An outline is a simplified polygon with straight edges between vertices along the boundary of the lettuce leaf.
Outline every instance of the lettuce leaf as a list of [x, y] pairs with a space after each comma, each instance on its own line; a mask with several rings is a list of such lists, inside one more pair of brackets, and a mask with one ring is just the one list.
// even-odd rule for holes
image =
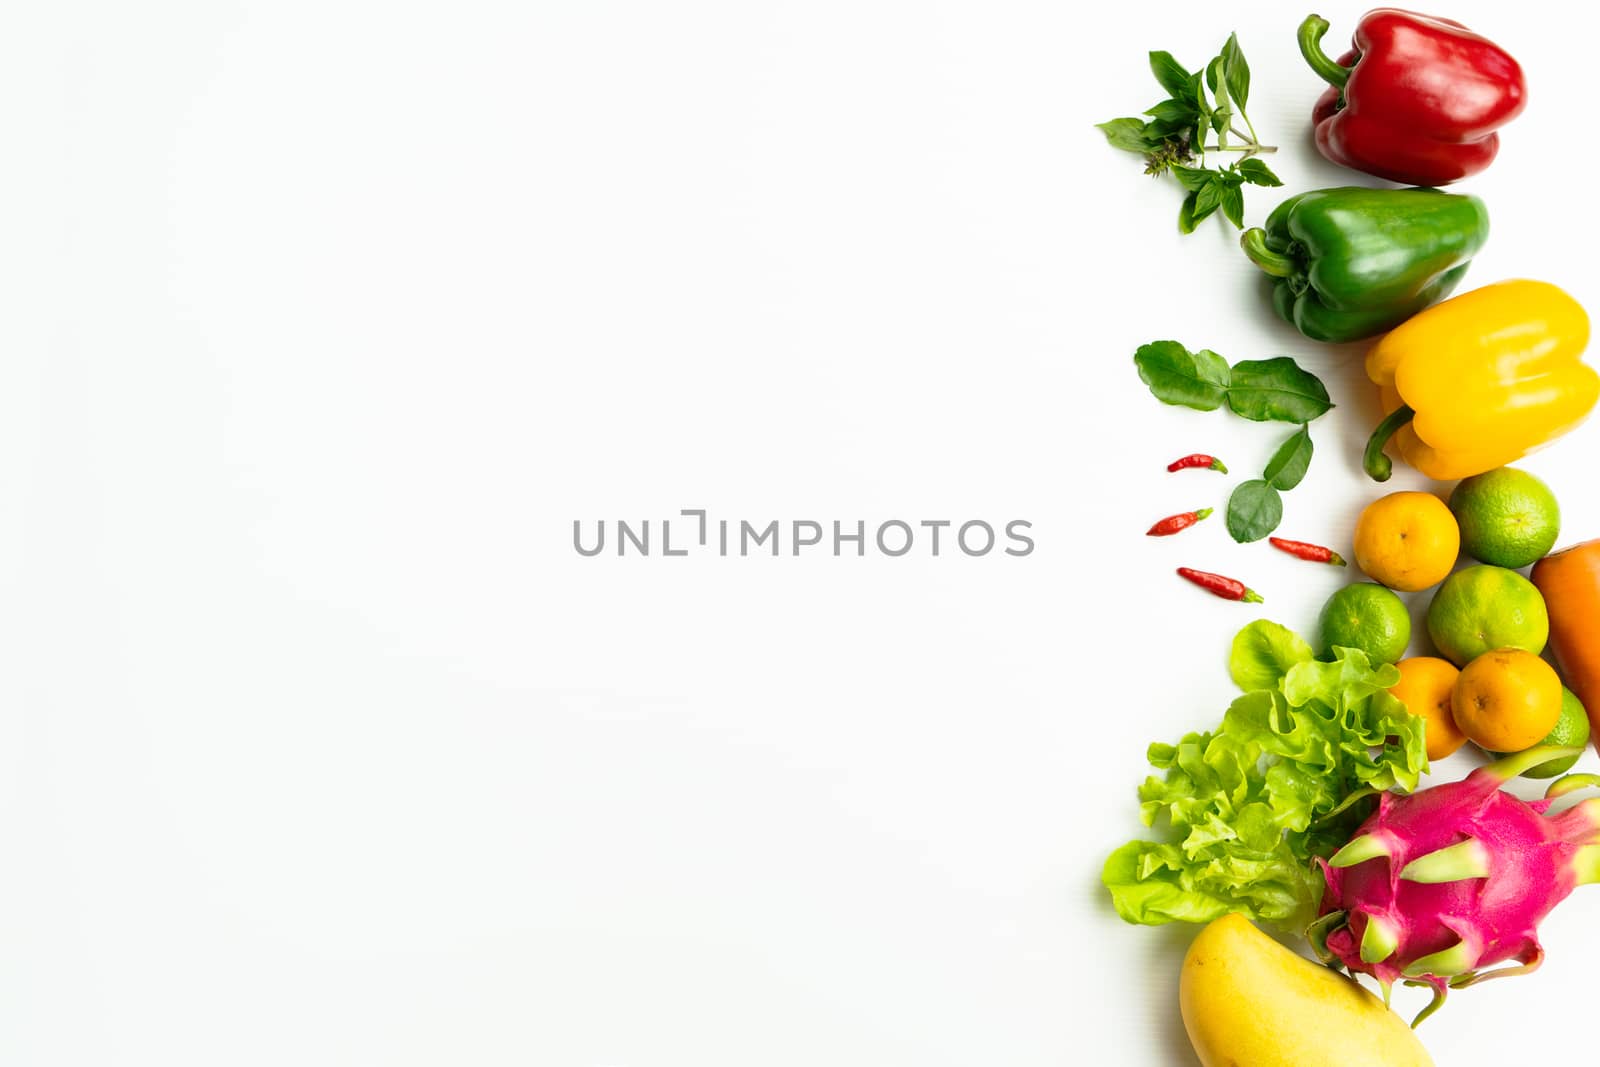
[[1246, 692], [1274, 687], [1292, 665], [1313, 659], [1313, 651], [1308, 643], [1286, 627], [1267, 620], [1257, 620], [1240, 630], [1233, 640], [1229, 662], [1230, 675], [1236, 684]]
[[1281, 625], [1259, 620], [1242, 630], [1233, 643], [1229, 672], [1247, 691], [1229, 706], [1216, 732], [1188, 734], [1175, 744], [1152, 743], [1146, 757], [1160, 775], [1147, 778], [1138, 791], [1144, 823], [1161, 828], [1163, 840], [1131, 840], [1109, 856], [1101, 873], [1119, 915], [1131, 923], [1206, 922], [1232, 911], [1287, 929], [1306, 924], [1314, 915], [1324, 887], [1312, 857], [1331, 855], [1369, 813], [1377, 791], [1414, 791], [1426, 766], [1422, 723], [1386, 690], [1399, 680], [1393, 665], [1375, 665], [1358, 649], [1334, 648], [1331, 662], [1313, 660], [1309, 645]]

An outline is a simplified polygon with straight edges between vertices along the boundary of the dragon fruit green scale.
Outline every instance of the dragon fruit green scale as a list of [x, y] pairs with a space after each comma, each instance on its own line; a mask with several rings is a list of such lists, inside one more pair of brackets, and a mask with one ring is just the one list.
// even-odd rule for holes
[[[1479, 769], [1464, 779], [1403, 796], [1381, 793], [1378, 808], [1347, 845], [1322, 865], [1327, 887], [1312, 938], [1324, 955], [1355, 973], [1371, 974], [1386, 990], [1398, 979], [1428, 985], [1435, 989], [1435, 1008], [1446, 991], [1481, 979], [1534, 970], [1544, 958], [1536, 929], [1545, 916], [1580, 883], [1600, 882], [1600, 799], [1590, 799], [1552, 817], [1546, 814], [1554, 798], [1593, 781], [1594, 776], [1576, 776], [1552, 786], [1546, 800], [1525, 802], [1499, 787], [1523, 770], [1567, 751], [1540, 747]], [[1508, 961], [1517, 966], [1487, 970]]]

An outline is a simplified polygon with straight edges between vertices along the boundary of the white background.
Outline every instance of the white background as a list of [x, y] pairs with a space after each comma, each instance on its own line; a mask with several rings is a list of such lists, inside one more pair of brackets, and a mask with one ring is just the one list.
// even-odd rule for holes
[[[1140, 536], [1162, 514], [1222, 502], [1236, 478], [1163, 472], [1173, 455], [1209, 449], [1249, 477], [1288, 430], [1157, 406], [1133, 373], [1133, 348], [1167, 336], [1243, 359], [1290, 353], [1322, 374], [1339, 407], [1313, 428], [1319, 452], [1280, 532], [1345, 548], [1355, 514], [1376, 493], [1356, 455], [1375, 411], [1356, 350], [1306, 343], [1270, 317], [1257, 277], [1220, 221], [1180, 239], [1177, 189], [1106, 146], [1091, 125], [1157, 100], [1143, 54], [1164, 47], [1194, 66], [1236, 27], [1255, 73], [1250, 111], [1288, 187], [1248, 193], [1250, 223], [1292, 191], [1367, 179], [1320, 161], [1305, 132], [1319, 84], [1294, 51], [1297, 5], [834, 2], [319, 3], [14, 4], [0, 38], [4, 139], [0, 576], [0, 1062], [17, 1065], [496, 1064], [596, 1066], [1190, 1064], [1174, 994], [1187, 929], [1123, 926], [1097, 882], [1105, 851], [1134, 834], [1145, 744], [1216, 723], [1231, 694], [1223, 662], [1234, 629], [1260, 614], [1309, 632], [1320, 602], [1349, 576], [1229, 540], [1219, 520], [1167, 542]], [[1448, 9], [1522, 58], [1533, 93], [1492, 171], [1466, 185], [1488, 201], [1496, 230], [1466, 284], [1535, 275], [1600, 307], [1592, 256], [1593, 7], [1453, 1]], [[579, 559], [570, 521], [659, 518], [699, 506], [728, 519], [1031, 519], [1039, 549], [1029, 558]], [[1586, 889], [1551, 918], [1542, 974], [1462, 992], [1422, 1033], [1442, 1064], [1501, 1064], [1588, 1006], [1600, 891]], [[1569, 542], [1600, 534], [1596, 424], [1528, 463], [1559, 492]], [[1172, 577], [1179, 563], [1240, 575], [1267, 595], [1259, 610], [1207, 598]], [[1343, 43], [1362, 7], [1324, 9]]]

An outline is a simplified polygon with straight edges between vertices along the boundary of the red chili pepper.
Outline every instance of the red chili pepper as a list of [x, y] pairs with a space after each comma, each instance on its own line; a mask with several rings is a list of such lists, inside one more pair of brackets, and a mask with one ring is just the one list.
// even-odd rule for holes
[[1345, 566], [1346, 562], [1339, 554], [1325, 547], [1313, 544], [1274, 537], [1270, 537], [1269, 542], [1272, 546], [1297, 558], [1303, 560], [1341, 566]]
[[1221, 460], [1211, 455], [1197, 453], [1179, 458], [1168, 465], [1167, 470], [1173, 472], [1188, 469], [1207, 469], [1226, 474], [1228, 470]]
[[1438, 186], [1466, 177], [1488, 168], [1499, 148], [1497, 129], [1517, 116], [1527, 103], [1524, 76], [1517, 62], [1500, 47], [1453, 21], [1390, 8], [1380, 8], [1363, 15], [1353, 35], [1353, 48], [1335, 61], [1319, 45], [1330, 24], [1314, 14], [1303, 22], [1297, 35], [1303, 55], [1316, 73], [1330, 83], [1314, 109], [1315, 139], [1320, 152], [1332, 162], [1407, 185]]
[[1206, 508], [1196, 511], [1176, 514], [1160, 520], [1147, 531], [1147, 536], [1166, 536], [1175, 534], [1191, 526], [1212, 514], [1213, 509]]
[[1264, 598], [1237, 580], [1212, 573], [1181, 567], [1176, 569], [1179, 576], [1223, 599], [1253, 603], [1262, 603]]

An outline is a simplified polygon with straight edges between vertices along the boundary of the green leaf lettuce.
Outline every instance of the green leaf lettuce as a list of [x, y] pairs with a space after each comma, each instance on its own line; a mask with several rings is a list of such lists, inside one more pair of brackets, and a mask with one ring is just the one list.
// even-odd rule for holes
[[1292, 666], [1300, 662], [1313, 659], [1313, 650], [1308, 643], [1288, 628], [1264, 618], [1251, 623], [1239, 631], [1232, 643], [1229, 662], [1230, 676], [1239, 688], [1247, 692], [1275, 687]]
[[1331, 663], [1313, 660], [1306, 642], [1279, 625], [1261, 620], [1245, 628], [1234, 640], [1229, 670], [1246, 692], [1231, 703], [1215, 733], [1190, 733], [1175, 744], [1152, 743], [1146, 757], [1157, 772], [1138, 788], [1143, 822], [1161, 828], [1162, 840], [1132, 840], [1111, 853], [1101, 875], [1119, 914], [1128, 922], [1155, 925], [1173, 921], [1206, 922], [1232, 911], [1288, 929], [1306, 924], [1314, 915], [1324, 887], [1312, 857], [1331, 855], [1366, 816], [1376, 791], [1415, 789], [1426, 764], [1422, 723], [1386, 690], [1399, 679], [1393, 665], [1374, 666], [1361, 651], [1336, 647]]

